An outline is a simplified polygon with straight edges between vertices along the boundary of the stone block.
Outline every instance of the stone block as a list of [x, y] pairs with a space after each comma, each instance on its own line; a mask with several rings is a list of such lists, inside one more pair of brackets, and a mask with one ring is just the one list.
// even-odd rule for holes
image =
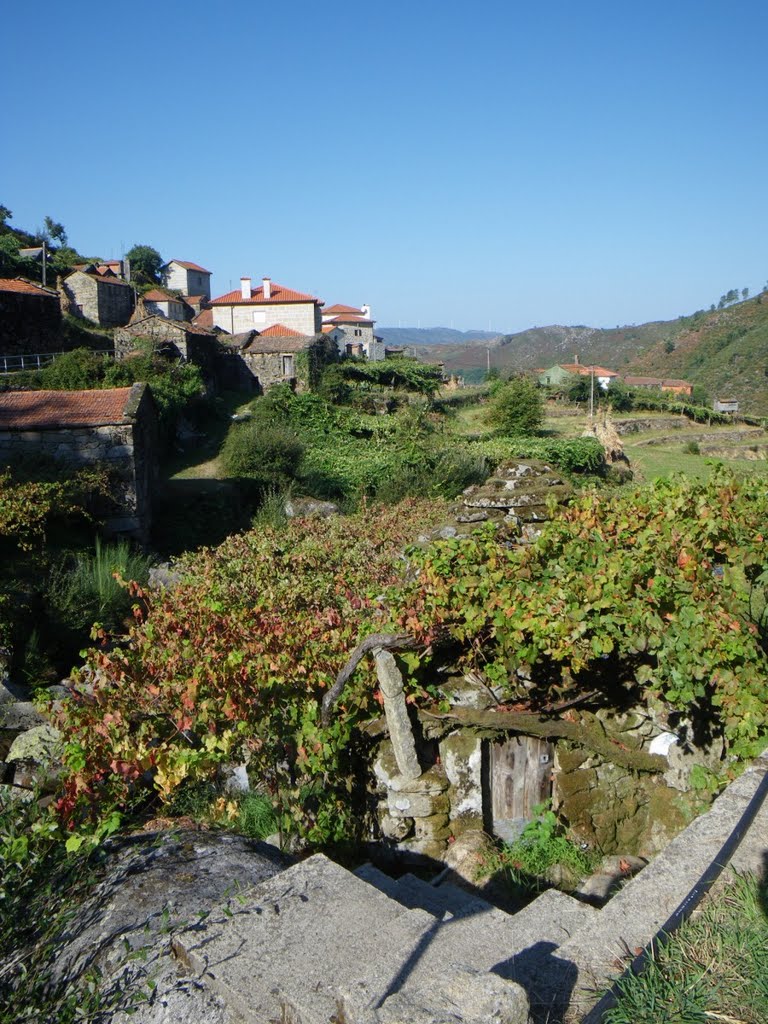
[[420, 818], [428, 818], [436, 814], [444, 814], [447, 819], [448, 801], [444, 794], [432, 795], [425, 793], [407, 793], [401, 792], [389, 792], [387, 799], [389, 814], [393, 817]]

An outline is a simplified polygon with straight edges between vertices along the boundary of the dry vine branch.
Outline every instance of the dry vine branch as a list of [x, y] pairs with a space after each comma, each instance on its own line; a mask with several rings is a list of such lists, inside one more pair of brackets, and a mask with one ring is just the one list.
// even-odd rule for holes
[[344, 687], [359, 663], [366, 654], [376, 649], [391, 650], [412, 648], [417, 646], [417, 641], [407, 634], [370, 634], [355, 648], [347, 662], [338, 675], [334, 684], [327, 692], [322, 700], [321, 720], [323, 725], [327, 726], [330, 719], [331, 710], [340, 696]]

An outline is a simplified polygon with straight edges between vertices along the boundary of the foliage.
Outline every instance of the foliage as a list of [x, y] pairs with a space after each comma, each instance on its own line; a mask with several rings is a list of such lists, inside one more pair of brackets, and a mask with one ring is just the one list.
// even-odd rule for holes
[[138, 382], [149, 383], [157, 407], [160, 427], [166, 438], [172, 436], [179, 416], [197, 402], [202, 401], [203, 385], [199, 369], [192, 364], [175, 362], [149, 352], [137, 353], [124, 360], [114, 360], [84, 348], [79, 348], [59, 356], [53, 363], [35, 375], [33, 382], [42, 388], [53, 390], [76, 390], [126, 387]]
[[75, 979], [57, 978], [55, 973], [56, 957], [73, 908], [88, 892], [93, 878], [90, 847], [76, 854], [68, 851], [58, 823], [50, 813], [40, 809], [37, 800], [26, 802], [14, 800], [0, 806], [0, 982], [0, 1024], [74, 1024], [79, 1021], [105, 1019], [121, 994], [100, 991], [98, 971], [91, 969]]
[[348, 359], [343, 360], [324, 375], [323, 386], [332, 392], [342, 382], [352, 382], [359, 386], [366, 385], [370, 387], [387, 388], [414, 392], [429, 396], [433, 395], [440, 387], [442, 376], [441, 368], [423, 363], [418, 360], [405, 357], [400, 357], [379, 361]]
[[264, 423], [259, 419], [251, 419], [241, 423], [233, 424], [223, 445], [221, 456], [224, 467], [233, 478], [249, 478], [266, 486], [283, 487], [296, 477], [303, 457], [304, 447], [298, 436], [291, 426], [275, 422]]
[[65, 557], [52, 569], [48, 592], [48, 600], [55, 610], [60, 623], [87, 634], [93, 623], [97, 622], [110, 632], [120, 629], [130, 612], [133, 600], [127, 585], [128, 581], [146, 584], [151, 558], [131, 548], [130, 542], [124, 539], [111, 543], [104, 543], [96, 536], [93, 553], [75, 552]]
[[529, 377], [516, 377], [495, 390], [490, 404], [489, 421], [500, 433], [508, 435], [522, 435], [535, 433], [540, 428], [543, 421], [543, 403], [539, 386]]
[[66, 246], [67, 242], [67, 232], [62, 224], [53, 220], [49, 215], [44, 218], [44, 234], [47, 240], [52, 239], [59, 242], [61, 246]]
[[94, 496], [108, 494], [108, 479], [104, 470], [97, 468], [84, 468], [70, 476], [57, 479], [27, 481], [15, 479], [10, 470], [0, 471], [0, 542], [8, 543], [26, 552], [43, 545], [47, 532], [53, 520], [68, 520], [74, 517], [89, 517], [88, 507]]
[[[724, 735], [732, 756], [752, 757], [768, 733], [768, 671], [762, 622], [757, 613], [768, 577], [768, 553], [763, 532], [768, 506], [764, 488], [719, 471], [705, 484], [683, 479], [663, 481], [629, 495], [606, 497], [589, 492], [546, 526], [537, 542], [518, 552], [499, 544], [492, 529], [479, 530], [469, 541], [443, 540], [414, 555], [416, 575], [409, 591], [401, 595], [398, 625], [417, 636], [427, 650], [445, 630], [462, 649], [459, 668], [478, 671], [509, 700], [540, 706], [578, 696], [586, 690], [597, 691], [608, 705], [641, 699], [691, 720], [698, 740], [705, 732]], [[424, 672], [434, 671], [434, 652], [424, 660]]]
[[137, 285], [157, 285], [162, 283], [162, 275], [163, 259], [159, 252], [151, 246], [142, 244], [136, 244], [125, 254], [125, 258], [129, 261], [131, 281]]
[[315, 522], [294, 520], [279, 531], [266, 528], [229, 538], [219, 549], [204, 551], [183, 563], [184, 579], [175, 589], [146, 597], [150, 611], [132, 627], [127, 643], [118, 649], [91, 651], [79, 682], [82, 695], [66, 701], [58, 719], [67, 738], [65, 794], [59, 807], [72, 828], [87, 829], [89, 815], [100, 816], [146, 789], [167, 800], [182, 782], [212, 779], [220, 762], [249, 758], [249, 772], [271, 791], [280, 810], [282, 831], [301, 830], [310, 840], [339, 839], [362, 827], [350, 789], [355, 750], [355, 725], [379, 711], [371, 669], [355, 673], [333, 724], [325, 730], [319, 722], [320, 701], [361, 636], [378, 628], [382, 618], [381, 594], [402, 576], [405, 566], [399, 556], [405, 543], [445, 513], [440, 503], [407, 503], [392, 509], [364, 509], [356, 516], [327, 520], [319, 532]]
[[768, 887], [750, 874], [726, 882], [708, 896], [701, 911], [667, 941], [640, 976], [632, 976], [621, 982], [621, 992], [617, 1005], [605, 1014], [605, 1024], [705, 1024], [710, 1021], [738, 1021], [742, 1024], [762, 1024], [768, 1017]]
[[550, 877], [554, 868], [561, 868], [575, 883], [590, 873], [595, 868], [595, 854], [581, 849], [567, 837], [553, 810], [543, 807], [536, 808], [537, 817], [526, 825], [520, 837], [511, 844], [504, 844], [498, 854], [485, 868], [494, 873], [501, 872], [514, 887], [526, 890], [538, 891], [550, 885]]
[[497, 465], [512, 458], [535, 458], [552, 463], [562, 470], [575, 473], [599, 473], [604, 465], [604, 452], [600, 443], [593, 437], [581, 437], [573, 439], [543, 438], [495, 438], [471, 443], [467, 446], [469, 450], [481, 453], [493, 464]]

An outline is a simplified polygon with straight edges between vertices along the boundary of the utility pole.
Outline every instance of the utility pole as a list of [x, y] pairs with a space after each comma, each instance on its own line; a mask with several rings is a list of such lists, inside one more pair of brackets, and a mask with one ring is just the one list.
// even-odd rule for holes
[[42, 244], [42, 283], [43, 287], [46, 287], [47, 279], [47, 248], [46, 241], [47, 240], [43, 239]]
[[594, 415], [594, 365], [590, 367], [591, 373], [590, 396], [590, 419], [592, 419]]

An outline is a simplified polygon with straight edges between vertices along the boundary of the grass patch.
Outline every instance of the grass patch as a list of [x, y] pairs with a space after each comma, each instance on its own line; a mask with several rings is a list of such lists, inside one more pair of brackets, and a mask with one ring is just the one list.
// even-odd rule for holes
[[719, 1021], [731, 1024], [764, 1024], [768, 1019], [768, 884], [759, 882], [752, 874], [723, 883], [709, 896], [700, 912], [680, 929], [652, 961], [643, 975], [623, 982], [619, 1004], [604, 1016], [604, 1024], [709, 1024]]

